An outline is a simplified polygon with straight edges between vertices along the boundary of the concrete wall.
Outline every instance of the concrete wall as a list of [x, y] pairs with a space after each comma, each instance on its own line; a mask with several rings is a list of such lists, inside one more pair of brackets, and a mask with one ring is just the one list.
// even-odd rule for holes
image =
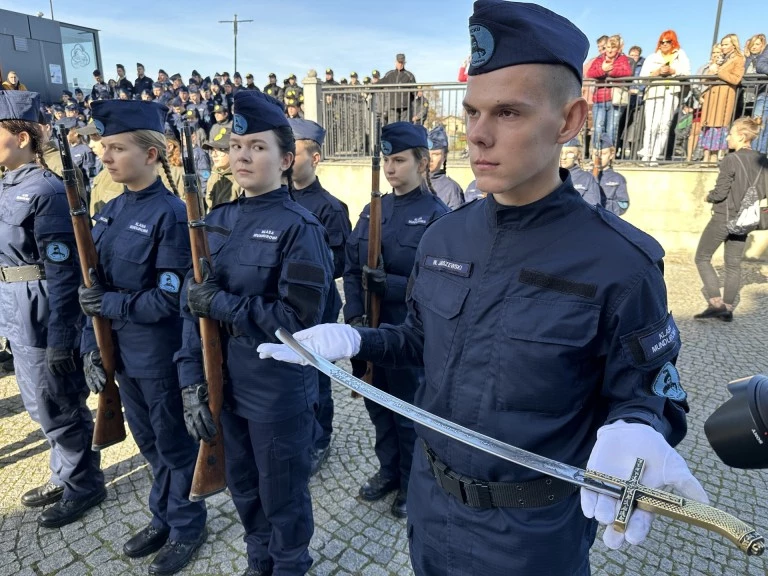
[[[694, 252], [700, 236], [710, 217], [710, 205], [704, 201], [709, 190], [713, 188], [717, 175], [717, 169], [627, 168], [618, 169], [627, 178], [630, 197], [630, 208], [625, 215], [626, 220], [656, 238], [668, 252]], [[349, 205], [351, 219], [354, 225], [363, 207], [370, 201], [371, 173], [370, 163], [327, 161], [320, 164], [318, 174], [324, 187]], [[464, 188], [475, 178], [468, 164], [451, 166], [449, 162], [448, 174]], [[759, 257], [768, 245], [768, 234], [761, 232], [750, 235], [754, 246], [747, 250], [750, 257]], [[387, 192], [391, 189], [382, 173], [381, 178], [381, 190]]]

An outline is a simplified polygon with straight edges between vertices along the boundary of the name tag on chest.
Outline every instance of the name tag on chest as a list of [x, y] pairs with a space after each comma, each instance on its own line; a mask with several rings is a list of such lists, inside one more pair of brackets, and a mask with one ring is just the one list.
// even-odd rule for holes
[[269, 229], [261, 229], [254, 232], [251, 239], [269, 242], [278, 242], [283, 232], [284, 231], [279, 230]]
[[418, 216], [407, 221], [407, 225], [411, 226], [424, 225], [428, 224], [428, 219], [422, 216]]
[[424, 259], [423, 264], [424, 267], [435, 271], [444, 272], [464, 277], [468, 277], [471, 275], [472, 263], [452, 260], [444, 258], [427, 255]]
[[15, 197], [15, 201], [19, 202], [30, 203], [31, 203], [35, 195], [25, 192], [19, 194]]
[[150, 236], [154, 227], [139, 221], [135, 221], [128, 226], [129, 230], [146, 236]]

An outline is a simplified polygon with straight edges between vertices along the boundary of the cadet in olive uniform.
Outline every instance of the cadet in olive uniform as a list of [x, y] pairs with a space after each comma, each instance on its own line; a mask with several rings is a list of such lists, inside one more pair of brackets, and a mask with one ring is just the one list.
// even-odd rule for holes
[[[706, 502], [706, 495], [673, 446], [686, 435], [686, 396], [674, 364], [680, 348], [680, 336], [667, 307], [661, 247], [650, 237], [605, 210], [583, 202], [566, 170], [558, 170], [559, 148], [581, 130], [589, 111], [581, 93], [582, 66], [590, 43], [570, 21], [538, 5], [497, 0], [477, 0], [469, 24], [472, 54], [464, 106], [468, 117], [467, 136], [472, 167], [487, 198], [464, 205], [435, 222], [423, 235], [412, 270], [406, 322], [376, 330], [324, 324], [296, 335], [305, 345], [333, 361], [346, 356], [398, 366], [425, 365], [426, 381], [417, 392], [415, 404], [460, 425], [561, 462], [628, 479], [638, 457], [647, 462], [642, 483], [652, 487], [671, 486], [685, 498]], [[410, 481], [408, 505], [411, 560], [416, 576], [589, 575], [589, 552], [599, 523], [613, 523], [617, 499], [592, 492], [491, 456], [417, 424], [418, 438]], [[652, 515], [636, 509], [623, 533], [608, 525], [602, 538], [609, 548], [642, 542], [650, 530]], [[260, 356], [302, 361], [285, 346], [261, 345]]]
[[229, 116], [229, 111], [225, 104], [216, 104], [213, 108], [213, 115], [216, 122], [210, 128], [208, 136], [208, 141], [212, 141], [219, 134], [226, 132], [231, 132], [232, 128], [232, 121]]
[[[347, 243], [344, 282], [345, 299], [344, 318], [348, 324], [359, 325], [365, 310], [364, 288], [379, 294], [381, 301], [381, 323], [401, 323], [406, 317], [406, 288], [418, 244], [428, 225], [447, 212], [449, 208], [429, 189], [428, 176], [429, 158], [427, 132], [423, 127], [406, 122], [388, 124], [382, 129], [381, 146], [384, 161], [383, 172], [395, 191], [382, 198], [381, 249], [383, 265], [375, 269], [368, 269], [367, 262], [370, 205], [365, 207]], [[406, 501], [415, 437], [412, 421], [366, 399], [365, 404], [376, 430], [375, 450], [381, 469], [360, 488], [360, 497], [369, 501], [381, 499], [390, 491], [399, 490], [390, 510], [397, 517], [407, 516]], [[425, 382], [422, 368], [394, 368], [374, 365], [373, 385], [408, 402], [413, 402], [416, 391]]]
[[56, 503], [38, 516], [38, 524], [48, 528], [61, 527], [79, 518], [89, 509], [103, 501], [106, 496], [99, 454], [91, 450], [93, 423], [86, 401], [88, 394], [78, 350], [83, 319], [77, 303], [80, 270], [69, 208], [62, 181], [46, 169], [42, 156], [43, 131], [38, 123], [40, 102], [38, 93], [23, 91], [0, 91], [0, 164], [7, 168], [0, 182], [0, 333], [12, 342], [16, 376], [23, 403], [31, 418], [39, 424], [51, 448], [50, 460], [51, 476], [49, 482], [24, 494], [22, 504], [33, 507]]
[[220, 204], [236, 200], [240, 195], [242, 190], [232, 174], [229, 157], [229, 129], [223, 128], [209, 141], [204, 144], [203, 148], [210, 153], [212, 162], [212, 170], [206, 185], [205, 195], [208, 211]]
[[263, 93], [273, 97], [279, 100], [283, 100], [283, 88], [279, 86], [278, 87], [276, 74], [270, 72], [269, 77], [269, 83], [262, 89]]
[[[315, 122], [301, 119], [288, 119], [296, 140], [296, 158], [293, 170], [293, 178], [295, 186], [294, 197], [297, 202], [316, 216], [326, 229], [334, 262], [333, 279], [342, 277], [345, 264], [345, 244], [351, 230], [347, 206], [323, 188], [316, 174], [316, 168], [321, 159], [321, 150], [325, 135], [325, 130]], [[319, 399], [317, 416], [322, 432], [315, 441], [312, 455], [311, 474], [314, 475], [327, 457], [330, 450], [334, 409], [330, 379], [323, 374], [319, 374]], [[341, 299], [334, 282], [331, 289], [321, 322], [336, 322], [341, 308]]]
[[189, 431], [195, 438], [209, 440], [215, 432], [207, 402], [199, 400], [207, 395], [196, 317], [208, 317], [223, 323], [222, 348], [224, 355], [224, 409], [221, 414], [225, 448], [228, 486], [245, 531], [250, 576], [262, 574], [304, 575], [313, 563], [307, 550], [314, 527], [308, 486], [312, 440], [317, 425], [314, 414], [318, 391], [316, 371], [260, 358], [253, 352], [260, 343], [275, 341], [274, 332], [279, 326], [306, 327], [316, 324], [323, 313], [332, 281], [333, 265], [322, 226], [312, 214], [290, 199], [289, 188], [281, 185], [283, 176], [290, 182], [296, 144], [280, 103], [262, 93], [244, 90], [235, 95], [233, 132], [230, 136], [230, 155], [237, 180], [245, 192], [236, 201], [218, 205], [206, 216], [206, 223], [214, 273], [207, 266], [201, 284], [188, 277], [186, 284], [188, 308], [185, 312], [184, 343], [177, 356]]
[[[149, 574], [172, 575], [187, 565], [206, 537], [206, 510], [204, 502], [191, 502], [188, 498], [198, 450], [196, 444], [186, 435], [181, 397], [173, 356], [180, 346], [182, 322], [178, 311], [182, 280], [192, 264], [185, 206], [157, 177], [156, 165], [168, 171], [165, 140], [162, 133], [166, 108], [158, 104], [135, 101], [94, 102], [93, 109], [94, 125], [99, 130], [104, 148], [102, 160], [115, 181], [125, 185], [124, 193], [106, 204], [94, 217], [93, 237], [99, 257], [101, 277], [91, 270], [91, 288], [80, 288], [80, 304], [86, 315], [111, 319], [117, 369], [116, 376], [130, 429], [141, 452], [151, 466], [153, 481], [149, 496], [150, 523], [124, 543], [123, 552], [132, 559], [158, 552], [149, 567]], [[82, 351], [88, 385], [95, 394], [102, 391], [106, 380], [90, 317], [83, 336]]]

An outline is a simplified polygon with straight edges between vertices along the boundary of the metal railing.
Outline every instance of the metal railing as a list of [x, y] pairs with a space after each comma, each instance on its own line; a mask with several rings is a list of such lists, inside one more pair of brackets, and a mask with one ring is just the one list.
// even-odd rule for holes
[[[745, 115], [762, 119], [761, 133], [756, 141], [756, 148], [765, 153], [768, 146], [768, 79], [763, 75], [746, 75], [739, 86], [731, 86], [712, 76], [619, 78], [604, 82], [585, 79], [583, 92], [589, 103], [589, 117], [580, 137], [583, 158], [588, 161], [601, 146], [600, 134], [606, 133], [615, 149], [615, 162], [655, 164], [674, 163], [697, 164], [706, 159], [713, 163], [727, 151], [726, 136], [732, 121]], [[466, 91], [466, 83], [435, 83], [434, 84], [334, 86], [320, 86], [320, 122], [327, 130], [323, 156], [329, 159], [365, 158], [372, 154], [374, 114], [380, 114], [382, 125], [396, 121], [409, 121], [424, 125], [428, 130], [438, 125], [444, 125], [449, 139], [449, 156], [454, 159], [467, 157], [466, 118], [462, 104]]]

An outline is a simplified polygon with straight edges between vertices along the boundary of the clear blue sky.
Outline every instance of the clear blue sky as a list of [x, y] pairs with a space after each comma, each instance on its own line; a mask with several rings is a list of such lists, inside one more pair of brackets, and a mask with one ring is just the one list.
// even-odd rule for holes
[[[254, 22], [241, 25], [238, 41], [238, 64], [241, 74], [254, 73], [258, 85], [265, 85], [268, 73], [274, 71], [280, 80], [295, 72], [300, 81], [312, 67], [321, 74], [326, 67], [334, 68], [337, 80], [356, 70], [361, 78], [377, 67], [383, 73], [392, 68], [396, 52], [407, 53], [407, 66], [419, 81], [453, 81], [469, 47], [467, 20], [473, 5], [469, 0], [198, 0], [53, 0], [55, 19], [99, 29], [105, 77], [115, 78], [114, 63], [125, 64], [129, 78], [134, 79], [136, 61], [143, 62], [152, 78], [162, 66], [170, 75], [178, 71], [186, 79], [195, 68], [205, 76], [224, 70], [234, 73], [232, 24], [219, 24], [217, 20], [231, 20], [234, 14]], [[660, 32], [668, 28], [676, 30], [694, 70], [706, 61], [710, 51], [718, 0], [618, 2], [581, 0], [543, 2], [549, 8], [566, 16], [586, 33], [592, 44], [591, 53], [595, 52], [594, 39], [601, 34], [621, 33], [627, 47], [637, 43], [647, 52], [653, 51]], [[743, 42], [757, 32], [768, 33], [766, 0], [724, 0], [719, 36], [735, 31]], [[0, 0], [0, 8], [33, 14], [40, 10], [50, 17], [49, 0]]]

